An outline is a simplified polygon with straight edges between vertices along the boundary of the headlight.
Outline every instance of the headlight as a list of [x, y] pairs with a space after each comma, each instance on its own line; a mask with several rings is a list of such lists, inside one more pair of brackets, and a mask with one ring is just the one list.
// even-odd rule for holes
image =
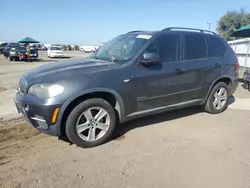
[[16, 54], [16, 52], [10, 52], [10, 54]]
[[31, 94], [36, 95], [37, 97], [46, 99], [49, 98], [54, 97], [63, 93], [64, 89], [64, 87], [60, 85], [56, 84], [36, 84], [31, 86], [30, 86], [28, 90], [28, 93]]

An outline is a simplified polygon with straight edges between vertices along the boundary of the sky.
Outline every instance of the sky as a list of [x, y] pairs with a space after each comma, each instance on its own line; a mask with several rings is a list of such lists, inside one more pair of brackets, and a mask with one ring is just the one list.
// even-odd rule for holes
[[29, 36], [43, 43], [50, 43], [88, 45], [98, 45], [111, 39], [120, 34], [135, 30], [160, 30], [167, 27], [188, 27], [204, 29], [208, 29], [207, 22], [211, 22], [211, 30], [215, 30], [218, 19], [229, 10], [238, 10], [242, 7], [250, 12], [250, 5], [249, 0], [0, 0], [0, 41], [15, 42]]

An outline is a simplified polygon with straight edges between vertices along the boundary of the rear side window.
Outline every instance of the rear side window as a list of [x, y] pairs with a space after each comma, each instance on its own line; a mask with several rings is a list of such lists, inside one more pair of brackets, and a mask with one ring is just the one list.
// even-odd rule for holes
[[219, 38], [212, 36], [207, 36], [208, 50], [209, 57], [223, 57], [225, 55], [226, 49], [225, 45], [223, 43]]
[[184, 36], [184, 59], [187, 60], [193, 60], [207, 58], [207, 48], [205, 39], [204, 35], [199, 34], [195, 33], [190, 33], [185, 35]]

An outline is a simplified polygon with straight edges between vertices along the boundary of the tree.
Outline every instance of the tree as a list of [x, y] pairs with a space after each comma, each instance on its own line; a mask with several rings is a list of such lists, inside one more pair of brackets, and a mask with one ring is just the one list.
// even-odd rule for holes
[[77, 45], [75, 45], [75, 50], [78, 51], [79, 50], [79, 46]]
[[69, 51], [73, 50], [72, 49], [71, 45], [67, 45], [68, 52]]
[[250, 13], [245, 11], [246, 10], [242, 8], [238, 11], [234, 10], [227, 11], [227, 13], [223, 16], [222, 16], [218, 22], [217, 28], [217, 32], [227, 40], [233, 40], [233, 37], [231, 37], [232, 33], [237, 29], [238, 29], [243, 26], [250, 24]]

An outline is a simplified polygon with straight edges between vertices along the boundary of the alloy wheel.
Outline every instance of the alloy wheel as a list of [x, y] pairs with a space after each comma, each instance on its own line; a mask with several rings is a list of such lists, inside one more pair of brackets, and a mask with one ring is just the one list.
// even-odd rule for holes
[[214, 94], [213, 105], [215, 109], [219, 110], [223, 108], [227, 101], [228, 94], [226, 89], [223, 87], [219, 87], [221, 88], [218, 88], [216, 92]]
[[79, 137], [85, 141], [95, 141], [99, 139], [104, 136], [108, 129], [110, 125], [110, 117], [108, 113], [104, 108], [98, 107], [91, 107], [84, 111], [79, 117], [77, 121], [76, 127], [76, 131]]

